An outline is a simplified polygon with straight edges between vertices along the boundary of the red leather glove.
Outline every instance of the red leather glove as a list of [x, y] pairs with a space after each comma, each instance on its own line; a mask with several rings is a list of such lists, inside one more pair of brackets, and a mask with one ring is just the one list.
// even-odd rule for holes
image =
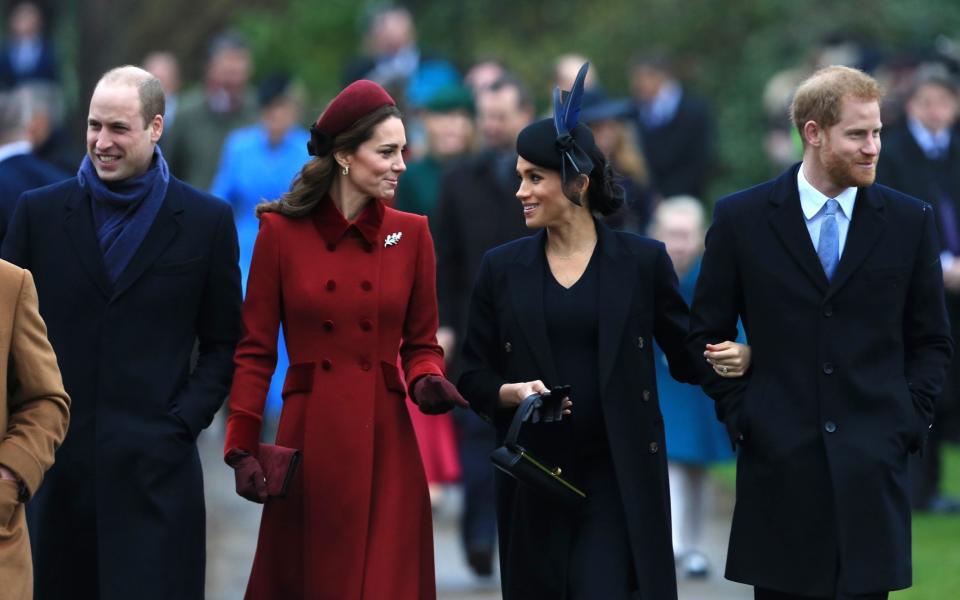
[[459, 393], [453, 384], [443, 377], [436, 375], [425, 375], [415, 381], [412, 391], [413, 399], [418, 405], [421, 412], [430, 415], [443, 414], [458, 406], [469, 409], [469, 404]]
[[234, 469], [236, 490], [237, 494], [250, 501], [263, 504], [268, 497], [265, 477], [261, 466], [255, 457], [243, 451], [231, 450], [226, 457], [226, 463]]

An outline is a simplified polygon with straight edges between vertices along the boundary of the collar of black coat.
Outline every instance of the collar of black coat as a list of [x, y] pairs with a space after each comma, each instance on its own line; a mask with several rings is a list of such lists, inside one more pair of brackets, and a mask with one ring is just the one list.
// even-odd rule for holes
[[[779, 206], [786, 200], [795, 201], [799, 206], [799, 190], [797, 184], [797, 174], [803, 162], [797, 162], [774, 180], [775, 186], [775, 192], [769, 196], [770, 203]], [[874, 208], [879, 210], [884, 207], [883, 199], [877, 188], [878, 184], [874, 183], [870, 186], [858, 187], [857, 201], [863, 198]]]
[[337, 244], [348, 232], [355, 231], [372, 246], [376, 246], [379, 231], [383, 220], [385, 208], [381, 199], [371, 199], [355, 220], [351, 223], [342, 215], [328, 194], [318, 205], [313, 214], [316, 225], [321, 235], [328, 244]]
[[[601, 220], [594, 218], [594, 222], [597, 232], [597, 250], [601, 252], [606, 256], [613, 258], [619, 256], [623, 248], [614, 231]], [[547, 233], [545, 228], [527, 239], [533, 239], [538, 242], [534, 244], [524, 244], [518, 248], [519, 254], [515, 255], [520, 262], [529, 265], [544, 255], [544, 250], [547, 239]]]

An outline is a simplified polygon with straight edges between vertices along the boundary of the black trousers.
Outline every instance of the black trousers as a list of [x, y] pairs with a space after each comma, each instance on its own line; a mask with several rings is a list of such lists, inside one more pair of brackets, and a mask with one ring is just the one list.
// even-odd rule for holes
[[888, 596], [888, 592], [860, 595], [851, 595], [839, 594], [834, 597], [826, 598], [803, 596], [770, 590], [764, 588], [756, 587], [754, 591], [754, 596], [755, 600], [887, 600]]

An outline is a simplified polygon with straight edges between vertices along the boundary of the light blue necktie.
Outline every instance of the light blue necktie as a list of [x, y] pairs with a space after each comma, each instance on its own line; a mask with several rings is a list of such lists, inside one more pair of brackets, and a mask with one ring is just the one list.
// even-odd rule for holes
[[827, 202], [824, 216], [821, 225], [817, 250], [818, 256], [828, 279], [831, 281], [839, 261], [839, 233], [836, 215], [839, 205], [836, 199], [830, 198]]

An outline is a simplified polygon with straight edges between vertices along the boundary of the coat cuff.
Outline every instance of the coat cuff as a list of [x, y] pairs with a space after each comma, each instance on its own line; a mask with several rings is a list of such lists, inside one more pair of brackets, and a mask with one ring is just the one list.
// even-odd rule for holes
[[8, 440], [0, 445], [0, 462], [17, 475], [25, 487], [27, 496], [31, 497], [39, 487], [43, 478], [44, 470], [36, 459], [27, 451], [12, 441]]
[[228, 454], [234, 450], [242, 450], [256, 457], [258, 453], [261, 425], [259, 421], [251, 417], [236, 414], [229, 416], [226, 426], [224, 453], [225, 461]]
[[418, 379], [426, 375], [433, 375], [444, 376], [443, 368], [431, 361], [420, 361], [409, 366], [409, 370], [405, 373], [405, 378], [407, 382], [408, 397], [413, 398], [412, 393], [413, 387]]

